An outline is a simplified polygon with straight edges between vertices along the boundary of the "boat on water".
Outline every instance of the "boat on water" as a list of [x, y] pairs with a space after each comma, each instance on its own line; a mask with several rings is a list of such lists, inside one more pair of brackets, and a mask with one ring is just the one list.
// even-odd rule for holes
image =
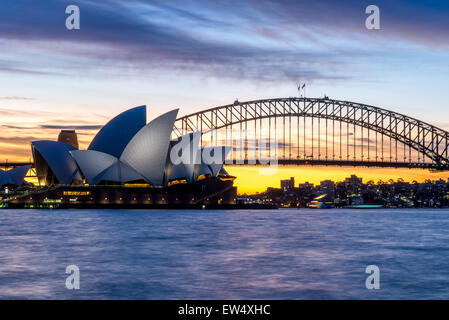
[[377, 209], [385, 207], [381, 204], [375, 203], [365, 203], [363, 197], [359, 196], [351, 198], [351, 204], [346, 206], [344, 206], [344, 208], [349, 209]]
[[323, 194], [313, 199], [308, 205], [309, 208], [320, 209], [334, 208], [335, 206], [333, 198], [332, 198], [326, 194]]

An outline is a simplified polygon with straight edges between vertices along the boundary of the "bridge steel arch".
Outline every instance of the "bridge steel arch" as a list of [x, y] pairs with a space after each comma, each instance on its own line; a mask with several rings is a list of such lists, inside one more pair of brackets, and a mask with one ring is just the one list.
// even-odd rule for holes
[[[392, 154], [387, 162], [383, 156], [380, 162], [376, 153], [376, 161], [358, 161], [342, 160], [328, 159], [326, 153], [326, 160], [314, 157], [304, 162], [311, 164], [325, 164], [396, 167], [417, 167], [441, 170], [449, 170], [449, 156], [448, 151], [449, 133], [435, 126], [403, 114], [377, 107], [348, 101], [343, 101], [324, 98], [276, 98], [243, 102], [236, 101], [232, 104], [209, 109], [178, 118], [175, 123], [174, 134], [180, 136], [189, 132], [200, 131], [204, 134], [213, 130], [231, 127], [237, 124], [255, 120], [274, 118], [308, 117], [340, 122], [370, 130], [401, 143], [409, 148], [409, 152], [414, 149], [418, 154], [418, 160], [403, 162], [398, 161], [396, 153], [396, 161], [391, 161]], [[280, 164], [303, 164], [304, 160], [288, 158], [280, 160]]]

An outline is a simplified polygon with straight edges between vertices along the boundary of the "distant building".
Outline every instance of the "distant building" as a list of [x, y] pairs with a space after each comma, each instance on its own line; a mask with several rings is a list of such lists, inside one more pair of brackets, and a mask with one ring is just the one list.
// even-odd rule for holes
[[56, 141], [61, 142], [67, 144], [74, 147], [74, 148], [78, 149], [79, 147], [77, 136], [75, 130], [61, 130], [58, 136], [58, 140]]
[[305, 184], [299, 184], [298, 187], [299, 191], [305, 193], [313, 193], [314, 191], [314, 185], [308, 182], [303, 183]]
[[323, 180], [325, 181], [321, 181], [319, 186], [319, 190], [321, 194], [326, 194], [331, 197], [334, 197], [335, 193], [335, 184], [333, 181], [329, 180]]
[[429, 207], [449, 207], [449, 182], [442, 179], [433, 181], [427, 180], [423, 183], [414, 182], [410, 183], [398, 178], [396, 182], [391, 179], [387, 182], [380, 181], [376, 185], [372, 180], [363, 185], [362, 178], [352, 175], [341, 182], [334, 182], [330, 180], [321, 181], [315, 188], [313, 184], [306, 182], [302, 184], [298, 184], [296, 188], [285, 190], [283, 188], [288, 188], [292, 185], [292, 180], [284, 180], [282, 183], [282, 188], [267, 188], [266, 192], [256, 195], [250, 195], [249, 197], [264, 203], [276, 204], [282, 207], [309, 207], [314, 208], [333, 207], [343, 207], [349, 205], [361, 205], [359, 204], [380, 205], [390, 208]]
[[292, 177], [288, 180], [282, 180], [280, 181], [281, 187], [282, 190], [285, 191], [292, 190], [294, 188], [295, 182], [294, 177]]
[[345, 189], [346, 187], [347, 192], [354, 194], [359, 194], [363, 185], [362, 180], [362, 178], [360, 178], [355, 175], [351, 175], [350, 177], [345, 179], [344, 183]]

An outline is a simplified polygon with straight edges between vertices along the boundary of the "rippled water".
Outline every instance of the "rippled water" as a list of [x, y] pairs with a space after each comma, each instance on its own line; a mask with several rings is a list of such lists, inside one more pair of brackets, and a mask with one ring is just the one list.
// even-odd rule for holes
[[[54, 210], [0, 210], [0, 298], [105, 299], [387, 299], [422, 298], [449, 299], [449, 210], [343, 210], [282, 209], [278, 210], [223, 211], [117, 210]], [[81, 289], [76, 291], [65, 289], [66, 265], [75, 264], [80, 268]], [[366, 290], [365, 285], [365, 267], [372, 264], [379, 266], [381, 290]]]

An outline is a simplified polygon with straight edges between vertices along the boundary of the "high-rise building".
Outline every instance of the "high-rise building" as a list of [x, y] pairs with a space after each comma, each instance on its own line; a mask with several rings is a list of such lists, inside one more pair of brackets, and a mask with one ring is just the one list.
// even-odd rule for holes
[[313, 193], [314, 191], [314, 185], [312, 183], [306, 182], [302, 184], [297, 185], [300, 192], [305, 193]]
[[347, 191], [351, 193], [356, 194], [360, 193], [360, 192], [362, 185], [363, 187], [362, 178], [360, 178], [355, 175], [351, 175], [350, 177], [345, 179], [344, 184]]
[[294, 188], [295, 182], [294, 177], [292, 177], [288, 180], [281, 180], [281, 189], [284, 191], [290, 190]]
[[79, 147], [77, 136], [75, 130], [61, 130], [58, 136], [58, 140], [56, 141], [61, 142], [70, 145], [78, 149]]
[[320, 182], [319, 190], [321, 194], [326, 194], [332, 197], [335, 195], [335, 184], [333, 181], [329, 180], [325, 180]]

